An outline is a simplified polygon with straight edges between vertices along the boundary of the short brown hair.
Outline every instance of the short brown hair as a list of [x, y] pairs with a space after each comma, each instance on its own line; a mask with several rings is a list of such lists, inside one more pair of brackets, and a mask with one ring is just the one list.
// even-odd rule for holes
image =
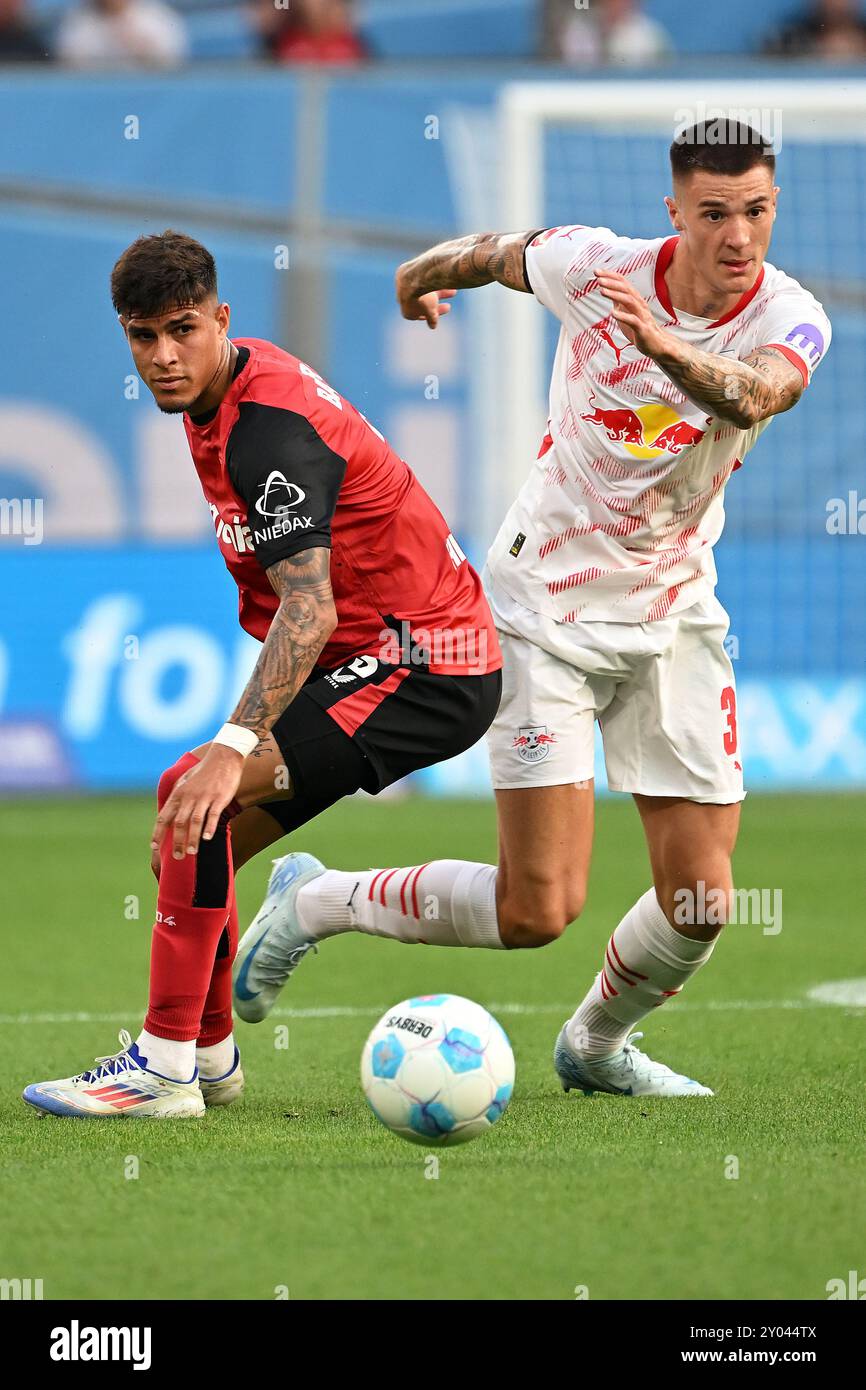
[[745, 173], [762, 163], [772, 174], [775, 168], [775, 157], [771, 143], [750, 126], [732, 119], [719, 118], [701, 122], [679, 133], [670, 147], [670, 158], [673, 177], [682, 177], [699, 170], [731, 175]]
[[152, 317], [181, 304], [197, 304], [217, 291], [216, 266], [212, 255], [202, 244], [186, 234], [169, 229], [160, 234], [141, 236], [124, 251], [114, 266], [111, 276], [111, 295], [115, 311], [125, 316]]

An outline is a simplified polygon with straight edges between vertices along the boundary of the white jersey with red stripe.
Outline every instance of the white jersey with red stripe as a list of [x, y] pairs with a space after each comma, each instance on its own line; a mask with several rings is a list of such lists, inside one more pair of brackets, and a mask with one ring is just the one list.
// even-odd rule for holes
[[648, 303], [656, 322], [682, 341], [716, 355], [741, 360], [762, 346], [774, 345], [798, 367], [806, 384], [830, 343], [831, 327], [820, 303], [796, 281], [766, 262], [754, 283], [730, 312], [714, 322], [673, 309], [664, 278], [680, 238], [635, 239], [618, 236], [608, 228], [569, 226], [546, 230], [533, 238], [526, 251], [527, 279], [537, 299], [557, 316], [562, 326], [552, 373], [548, 430], [529, 478], [508, 513], [487, 557], [493, 581], [525, 607], [559, 621], [652, 621], [688, 607], [715, 589], [716, 576], [712, 549], [724, 526], [724, 485], [770, 421], [741, 430], [685, 396], [654, 361], [646, 357], [623, 335], [593, 272], [599, 266], [625, 274]]

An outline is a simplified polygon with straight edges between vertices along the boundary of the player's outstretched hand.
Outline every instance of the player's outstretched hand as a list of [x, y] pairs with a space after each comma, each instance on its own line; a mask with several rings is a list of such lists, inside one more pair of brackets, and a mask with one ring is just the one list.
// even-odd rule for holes
[[448, 301], [454, 298], [458, 291], [451, 289], [445, 289], [418, 295], [397, 291], [402, 314], [408, 320], [425, 320], [429, 328], [435, 329], [441, 317], [449, 313], [451, 307]]
[[173, 857], [181, 860], [186, 853], [197, 854], [201, 838], [211, 839], [216, 829], [221, 813], [234, 797], [240, 784], [244, 763], [242, 756], [231, 747], [214, 743], [200, 762], [179, 778], [155, 822], [151, 840], [151, 850], [158, 850], [165, 835], [171, 830], [173, 835]]
[[654, 357], [664, 352], [669, 342], [669, 335], [658, 326], [646, 301], [627, 278], [618, 272], [595, 268], [594, 272], [602, 293], [612, 302], [612, 312], [623, 333], [641, 352], [650, 357]]

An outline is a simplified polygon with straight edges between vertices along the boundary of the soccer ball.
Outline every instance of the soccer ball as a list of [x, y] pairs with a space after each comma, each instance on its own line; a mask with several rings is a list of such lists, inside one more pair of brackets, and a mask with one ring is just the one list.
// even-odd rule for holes
[[414, 1143], [441, 1146], [453, 1145], [471, 1140], [497, 1122], [511, 1098], [516, 1068], [510, 1042], [498, 1022], [480, 1005], [457, 995], [436, 994], [413, 997], [396, 1005], [382, 1016], [368, 1037], [361, 1059], [361, 1083], [369, 1104], [377, 1118], [393, 1132]]

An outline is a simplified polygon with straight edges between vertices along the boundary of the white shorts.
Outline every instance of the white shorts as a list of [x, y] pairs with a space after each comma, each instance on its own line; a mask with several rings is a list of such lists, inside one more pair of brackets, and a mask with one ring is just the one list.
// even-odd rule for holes
[[502, 701], [487, 737], [493, 786], [497, 789], [547, 786], [590, 781], [594, 776], [594, 723], [600, 723], [609, 786], [613, 791], [685, 798], [702, 803], [727, 804], [744, 799], [733, 668], [724, 644], [730, 618], [713, 594], [675, 615], [648, 623], [602, 622], [560, 623], [523, 607], [502, 590], [485, 571], [484, 584], [499, 635], [504, 659]]

